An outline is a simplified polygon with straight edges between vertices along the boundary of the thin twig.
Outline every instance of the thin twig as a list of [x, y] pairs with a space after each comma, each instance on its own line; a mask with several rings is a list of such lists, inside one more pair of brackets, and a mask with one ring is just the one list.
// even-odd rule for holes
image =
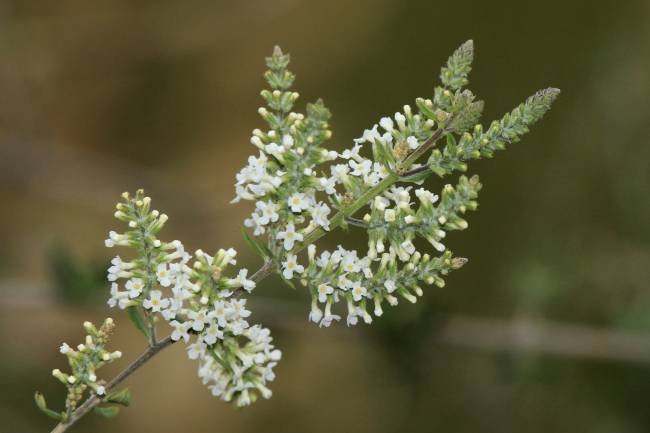
[[[105, 387], [107, 394], [119, 385], [133, 373], [149, 361], [153, 357], [161, 351], [175, 342], [169, 336], [147, 349], [135, 360], [127, 367], [108, 383]], [[93, 394], [82, 405], [77, 408], [67, 420], [58, 424], [50, 433], [61, 433], [66, 431], [83, 417], [97, 406], [102, 403], [102, 399], [98, 396]]]
[[400, 176], [400, 181], [408, 181], [408, 178], [425, 172], [431, 169], [426, 165], [422, 166], [418, 167], [408, 171], [404, 173]]
[[351, 225], [363, 228], [368, 228], [368, 224], [367, 224], [362, 220], [357, 218], [351, 217], [346, 217], [346, 222]]

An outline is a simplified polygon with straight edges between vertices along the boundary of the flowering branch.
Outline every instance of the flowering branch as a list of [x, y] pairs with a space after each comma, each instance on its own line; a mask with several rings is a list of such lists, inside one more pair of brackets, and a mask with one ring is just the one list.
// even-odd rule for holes
[[[270, 88], [260, 93], [267, 105], [257, 110], [269, 128], [265, 131], [256, 128], [250, 141], [259, 151], [237, 175], [234, 201], [255, 201], [255, 209], [243, 224], [254, 236], [243, 230], [244, 239], [263, 260], [263, 266], [249, 277], [247, 269], [228, 270], [237, 263], [235, 249], [219, 249], [213, 256], [200, 250], [190, 255], [180, 241], [166, 242], [157, 238], [168, 217], [151, 208], [151, 199], [141, 190], [132, 196], [125, 192], [114, 216], [129, 227], [123, 233], [109, 232], [106, 247], [128, 247], [136, 254], [128, 261], [116, 255], [107, 274], [112, 286], [108, 306], [124, 309], [151, 347], [126, 370], [104, 387], [93, 374], [102, 361], [105, 335], [91, 330], [90, 342], [77, 352], [62, 349], [69, 359], [73, 374], [67, 376], [55, 369], [55, 375], [70, 388], [65, 412], [50, 411], [39, 393], [36, 402], [45, 413], [60, 420], [61, 432], [103, 401], [125, 400], [123, 394], [102, 396], [174, 340], [186, 342], [188, 358], [198, 361], [198, 375], [215, 396], [243, 407], [273, 394], [267, 386], [275, 377], [273, 369], [281, 358], [268, 329], [250, 323], [245, 297], [267, 276], [277, 272], [292, 288], [296, 281], [310, 292], [312, 299], [309, 319], [325, 328], [342, 318], [334, 310], [340, 302], [347, 307], [346, 324], [369, 323], [383, 314], [383, 305], [398, 305], [400, 298], [412, 303], [424, 294], [423, 285], [445, 286], [444, 276], [468, 262], [447, 249], [443, 242], [448, 232], [468, 228], [465, 212], [476, 210], [481, 185], [477, 176], [460, 176], [455, 185], [445, 184], [439, 196], [421, 186], [430, 175], [446, 176], [455, 171], [466, 171], [469, 160], [488, 157], [517, 140], [547, 112], [560, 90], [550, 88], [538, 92], [485, 130], [479, 123], [484, 104], [465, 88], [473, 59], [473, 44], [470, 40], [454, 52], [440, 72], [441, 86], [435, 87], [433, 97], [415, 99], [416, 110], [405, 104], [402, 111], [382, 118], [341, 154], [323, 147], [332, 134], [328, 124], [331, 114], [321, 100], [307, 105], [305, 114], [292, 111], [299, 94], [290, 89], [296, 76], [288, 70], [289, 56], [276, 47], [266, 62], [268, 69], [264, 76]], [[350, 226], [363, 229], [368, 235], [367, 253], [342, 247], [316, 255], [316, 242], [336, 229]], [[155, 335], [157, 323], [164, 321], [173, 329], [169, 337], [158, 342]], [[414, 242], [420, 237], [428, 242], [434, 251], [419, 251]], [[87, 388], [92, 394], [77, 408]], [[117, 411], [103, 407], [103, 415], [114, 415]], [[366, 211], [360, 219], [354, 215]]]
[[[144, 365], [153, 357], [161, 351], [175, 342], [169, 335], [164, 339], [147, 348], [142, 354], [105, 386], [106, 393], [110, 393], [132, 374], [137, 370]], [[61, 422], [55, 426], [51, 433], [62, 433], [66, 431], [87, 414], [105, 401], [103, 398], [97, 395], [92, 395], [69, 416], [65, 422]]]

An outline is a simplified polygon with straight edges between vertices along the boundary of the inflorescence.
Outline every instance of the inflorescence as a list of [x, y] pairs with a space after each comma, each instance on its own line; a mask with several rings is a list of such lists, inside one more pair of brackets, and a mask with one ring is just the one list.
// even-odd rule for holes
[[[312, 298], [308, 319], [326, 328], [346, 314], [346, 324], [371, 323], [374, 316], [382, 316], [385, 305], [396, 306], [401, 299], [415, 303], [427, 285], [444, 286], [444, 276], [466, 264], [467, 259], [456, 256], [444, 246], [448, 232], [467, 229], [466, 213], [477, 209], [477, 199], [481, 186], [477, 176], [460, 176], [455, 185], [446, 184], [438, 195], [422, 186], [425, 180], [433, 174], [443, 178], [457, 171], [464, 172], [471, 160], [490, 156], [517, 140], [547, 112], [560, 90], [551, 88], [539, 91], [486, 129], [479, 123], [484, 104], [466, 87], [473, 57], [473, 41], [468, 41], [455, 51], [440, 72], [441, 85], [434, 88], [431, 98], [416, 98], [414, 108], [408, 105], [365, 130], [350, 148], [339, 152], [323, 147], [332, 135], [329, 126], [330, 113], [321, 100], [308, 104], [304, 114], [292, 110], [299, 95], [291, 89], [295, 76], [287, 69], [290, 57], [277, 47], [266, 61], [268, 69], [265, 75], [269, 88], [260, 92], [267, 105], [258, 109], [268, 128], [254, 130], [250, 141], [259, 151], [237, 175], [233, 202], [254, 201], [255, 209], [243, 223], [257, 239], [244, 236], [264, 261], [264, 267], [251, 277], [246, 269], [229, 270], [236, 265], [235, 249], [219, 249], [213, 256], [198, 250], [191, 256], [180, 241], [165, 242], [157, 238], [168, 217], [151, 208], [151, 200], [140, 190], [133, 197], [125, 192], [114, 216], [129, 227], [123, 233], [109, 232], [106, 247], [129, 247], [135, 254], [128, 260], [116, 255], [108, 272], [111, 288], [108, 306], [125, 309], [153, 347], [156, 343], [156, 323], [161, 319], [171, 327], [171, 339], [186, 342], [188, 358], [198, 360], [198, 374], [214, 395], [242, 407], [271, 394], [266, 384], [274, 379], [273, 371], [282, 353], [273, 347], [269, 329], [247, 323], [251, 313], [241, 296], [250, 293], [270, 269], [292, 286], [297, 282], [308, 289]], [[99, 331], [88, 324], [89, 340], [75, 351], [64, 344], [62, 350], [69, 358], [73, 372], [70, 376], [55, 370], [55, 376], [69, 387], [67, 410], [69, 415], [87, 388], [100, 395], [105, 391], [93, 372], [102, 364], [119, 356], [105, 352], [103, 345], [113, 323], [108, 319]], [[365, 251], [338, 248], [318, 253], [314, 242], [339, 227], [365, 230], [369, 243]]]

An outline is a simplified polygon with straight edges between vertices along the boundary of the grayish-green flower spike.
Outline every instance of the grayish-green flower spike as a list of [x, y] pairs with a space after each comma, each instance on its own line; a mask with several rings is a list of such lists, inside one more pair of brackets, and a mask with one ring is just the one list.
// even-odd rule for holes
[[279, 46], [275, 46], [272, 55], [266, 58], [266, 64], [268, 68], [267, 72], [265, 73], [265, 77], [272, 90], [281, 90], [283, 91], [289, 89], [292, 85], [295, 78], [294, 74], [287, 70], [287, 67], [290, 61], [290, 57], [288, 54], [284, 54]]
[[468, 84], [468, 80], [467, 78], [472, 68], [471, 66], [474, 56], [474, 48], [472, 40], [468, 40], [453, 53], [448, 60], [446, 66], [441, 68], [440, 79], [444, 86], [452, 90], [457, 90]]
[[462, 135], [458, 143], [448, 141], [447, 146], [442, 150], [434, 149], [428, 161], [428, 165], [432, 171], [442, 177], [456, 170], [464, 171], [466, 167], [466, 161], [483, 157], [492, 157], [495, 151], [505, 149], [506, 144], [519, 141], [522, 135], [528, 132], [530, 126], [542, 118], [545, 113], [550, 109], [552, 103], [560, 93], [560, 89], [548, 88], [537, 92], [498, 121], [493, 121], [488, 130], [484, 132], [481, 125], [476, 125], [472, 134], [467, 132]]

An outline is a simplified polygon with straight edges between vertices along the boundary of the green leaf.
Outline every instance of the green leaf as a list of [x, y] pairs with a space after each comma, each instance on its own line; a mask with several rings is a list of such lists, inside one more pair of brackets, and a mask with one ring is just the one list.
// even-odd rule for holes
[[110, 394], [103, 399], [108, 402], [115, 403], [125, 406], [129, 406], [131, 401], [131, 396], [130, 392], [128, 388], [124, 388], [124, 389], [110, 393]]
[[151, 335], [149, 327], [142, 316], [138, 307], [136, 306], [129, 306], [126, 310], [130, 319], [134, 325], [147, 339], [147, 341], [151, 341]]
[[99, 407], [99, 406], [94, 408], [94, 412], [97, 414], [107, 418], [111, 418], [116, 416], [119, 412], [119, 407], [113, 406], [109, 406]]
[[35, 402], [38, 408], [45, 414], [51, 418], [58, 420], [62, 420], [62, 415], [59, 413], [48, 408], [46, 401], [44, 397], [40, 392], [36, 392], [34, 398], [35, 398]]
[[251, 249], [257, 253], [261, 257], [266, 260], [272, 257], [271, 251], [269, 251], [267, 247], [263, 245], [251, 238], [247, 232], [244, 227], [241, 227], [241, 232], [244, 239]]

